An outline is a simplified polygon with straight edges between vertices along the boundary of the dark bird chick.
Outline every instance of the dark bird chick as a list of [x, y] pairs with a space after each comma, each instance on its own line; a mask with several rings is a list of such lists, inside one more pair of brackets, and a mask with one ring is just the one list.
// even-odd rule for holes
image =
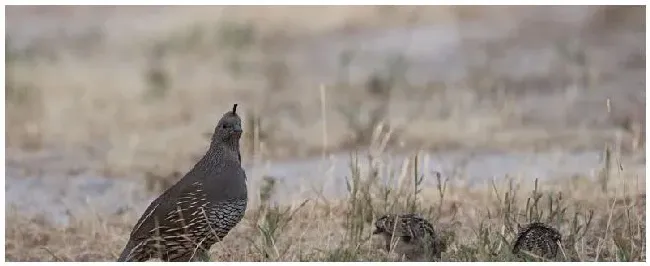
[[381, 217], [376, 220], [375, 225], [374, 235], [380, 235], [385, 242], [385, 247], [387, 251], [395, 251], [398, 255], [403, 256], [410, 261], [425, 261], [440, 260], [442, 252], [446, 251], [446, 245], [441, 240], [434, 230], [433, 226], [428, 221], [417, 214], [407, 214], [395, 215], [389, 214]]
[[166, 261], [186, 261], [205, 260], [210, 247], [225, 237], [233, 227], [241, 221], [247, 206], [247, 196], [246, 175], [241, 166], [239, 142], [242, 132], [241, 120], [236, 112], [237, 104], [231, 110], [223, 115], [214, 130], [209, 148], [203, 157], [177, 182], [151, 203], [133, 228], [128, 241], [118, 260], [119, 261], [145, 261], [156, 258]]
[[562, 237], [560, 233], [557, 230], [542, 223], [532, 223], [519, 228], [519, 232], [513, 247], [513, 254], [520, 254], [525, 251], [549, 260], [552, 260], [556, 258], [559, 247], [559, 243]]

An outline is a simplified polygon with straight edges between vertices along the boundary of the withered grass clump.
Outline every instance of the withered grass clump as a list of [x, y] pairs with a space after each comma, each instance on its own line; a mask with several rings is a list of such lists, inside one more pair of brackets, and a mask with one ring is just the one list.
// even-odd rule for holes
[[[388, 254], [381, 247], [383, 243], [372, 237], [372, 221], [385, 213], [417, 212], [433, 223], [448, 247], [442, 255], [442, 261], [544, 261], [549, 259], [532, 256], [523, 257], [512, 254], [518, 226], [540, 221], [559, 230], [563, 237], [556, 261], [645, 261], [645, 182], [640, 176], [615, 169], [606, 169], [612, 173], [606, 192], [601, 190], [603, 186], [592, 179], [578, 177], [556, 181], [524, 181], [506, 178], [501, 181], [488, 181], [486, 186], [470, 187], [452, 184], [453, 177], [443, 177], [438, 173], [421, 173], [418, 169], [419, 154], [404, 163], [403, 171], [388, 171], [379, 156], [383, 151], [381, 145], [373, 145], [366, 165], [355, 158], [360, 154], [352, 155], [349, 174], [342, 182], [346, 182], [348, 190], [347, 197], [339, 200], [327, 199], [315, 196], [293, 204], [283, 204], [271, 201], [276, 181], [268, 176], [258, 192], [260, 201], [248, 210], [244, 219], [225, 240], [212, 248], [210, 256], [213, 261], [400, 261], [396, 254]], [[27, 218], [14, 211], [8, 211], [6, 223], [6, 261], [114, 261], [127, 238], [130, 225], [135, 221], [135, 213], [109, 217], [96, 214], [73, 218], [68, 227], [60, 228], [47, 224], [43, 219]], [[423, 180], [433, 179], [434, 186], [425, 186]], [[379, 179], [383, 175], [388, 175], [388, 180]]]

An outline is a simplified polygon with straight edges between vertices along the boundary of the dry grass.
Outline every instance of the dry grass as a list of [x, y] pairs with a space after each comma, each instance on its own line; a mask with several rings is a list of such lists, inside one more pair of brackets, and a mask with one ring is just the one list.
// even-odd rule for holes
[[[80, 147], [99, 150], [105, 158], [105, 165], [100, 167], [110, 173], [121, 173], [167, 167], [171, 170], [181, 168], [204, 146], [203, 133], [209, 132], [224, 107], [235, 101], [243, 102], [242, 106], [247, 106], [249, 115], [259, 112], [269, 113], [273, 111], [258, 103], [255, 94], [263, 93], [266, 81], [257, 81], [257, 72], [239, 80], [234, 80], [232, 61], [241, 61], [247, 58], [262, 58], [268, 52], [257, 51], [273, 45], [263, 43], [265, 39], [276, 35], [280, 31], [286, 31], [292, 36], [313, 32], [320, 33], [340, 28], [346, 24], [362, 26], [380, 25], [383, 21], [377, 9], [346, 7], [335, 7], [324, 10], [311, 7], [277, 8], [197, 8], [188, 7], [179, 9], [165, 8], [150, 21], [144, 20], [147, 31], [137, 31], [118, 26], [107, 29], [106, 36], [97, 37], [100, 45], [87, 44], [84, 48], [90, 49], [89, 54], [80, 54], [75, 40], [49, 41], [44, 47], [37, 39], [31, 46], [8, 50], [7, 71], [7, 146], [25, 149], [40, 149], [44, 147]], [[8, 28], [20, 30], [22, 17], [18, 15], [24, 7], [9, 8]], [[391, 22], [396, 25], [407, 16], [412, 8], [397, 8]], [[430, 8], [422, 12], [423, 18], [439, 18], [442, 16], [426, 16], [445, 12], [446, 8]], [[106, 25], [117, 20], [130, 18], [128, 11], [145, 9], [122, 7], [123, 16], [114, 16]], [[306, 99], [293, 97], [277, 103], [278, 96], [272, 102], [275, 106], [298, 102]], [[66, 9], [62, 7], [42, 8], [46, 14], [65, 13]], [[284, 118], [267, 116], [262, 123], [274, 124]], [[281, 140], [263, 140], [267, 145], [282, 146]], [[85, 8], [100, 14], [112, 12], [96, 8]], [[305, 108], [304, 112], [318, 114], [318, 110]], [[303, 129], [295, 135], [307, 135], [309, 129]], [[318, 148], [319, 143], [308, 142], [308, 147]], [[310, 23], [296, 23], [307, 18]], [[275, 132], [261, 132], [263, 137]], [[64, 19], [63, 23], [77, 23]], [[284, 95], [297, 91], [293, 88]], [[82, 16], [74, 19], [89, 19]], [[213, 47], [219, 47], [217, 54]]]
[[[448, 243], [449, 248], [443, 255], [444, 261], [509, 261], [522, 259], [513, 256], [510, 251], [517, 225], [537, 221], [545, 222], [558, 229], [563, 235], [563, 253], [556, 259], [560, 261], [645, 261], [645, 181], [643, 174], [632, 170], [622, 171], [615, 165], [601, 169], [611, 175], [611, 179], [598, 181], [585, 177], [577, 177], [548, 182], [524, 181], [508, 178], [473, 188], [455, 185], [452, 181], [458, 177], [442, 177], [437, 174], [417, 173], [417, 156], [405, 163], [406, 169], [392, 178], [396, 182], [386, 183], [379, 180], [377, 174], [381, 174], [383, 162], [371, 155], [370, 165], [358, 165], [352, 157], [349, 176], [340, 182], [348, 182], [348, 197], [341, 200], [327, 200], [316, 196], [292, 205], [279, 205], [268, 201], [273, 192], [274, 183], [270, 179], [251, 197], [259, 197], [260, 201], [250, 207], [244, 219], [223, 242], [212, 247], [211, 259], [217, 261], [394, 261], [400, 259], [382, 251], [380, 243], [370, 235], [372, 222], [377, 216], [391, 212], [415, 211], [430, 219]], [[73, 219], [68, 227], [60, 228], [52, 226], [38, 219], [29, 219], [16, 212], [8, 212], [6, 224], [6, 261], [111, 261], [116, 259], [138, 214], [130, 212], [119, 216], [89, 215]], [[424, 187], [420, 184], [426, 179], [434, 179], [437, 186]]]
[[[332, 177], [348, 184], [349, 191], [346, 199], [334, 200], [313, 195], [305, 202], [277, 205], [264, 199], [273, 191], [272, 181], [258, 190], [244, 219], [221, 244], [216, 244], [210, 257], [217, 261], [359, 261], [394, 260], [398, 259], [377, 249], [369, 234], [372, 219], [387, 212], [418, 211], [443, 230], [450, 244], [443, 261], [502, 261], [519, 260], [509, 253], [517, 223], [544, 221], [559, 229], [566, 238], [562, 261], [645, 261], [645, 173], [618, 170], [615, 158], [600, 170], [599, 178], [580, 177], [535, 183], [529, 179], [501, 181], [471, 188], [451, 181], [457, 178], [413, 171], [413, 160], [387, 185], [376, 176], [384, 164], [377, 156], [388, 149], [475, 148], [522, 149], [603, 147], [603, 143], [614, 143], [618, 150], [622, 144], [611, 141], [621, 133], [610, 128], [548, 127], [542, 124], [525, 124], [512, 107], [520, 104], [517, 98], [499, 90], [506, 83], [523, 88], [527, 81], [511, 81], [492, 73], [488, 64], [457, 84], [430, 84], [413, 89], [397, 62], [388, 63], [389, 72], [376, 81], [363, 84], [346, 82], [344, 70], [339, 81], [324, 88], [297, 83], [278, 54], [296, 41], [354, 30], [431, 23], [448, 23], [476, 19], [507, 19], [513, 8], [389, 7], [374, 8], [344, 7], [317, 9], [311, 7], [275, 8], [246, 7], [209, 9], [188, 7], [180, 9], [165, 8], [136, 28], [111, 31], [122, 17], [109, 19], [107, 34], [80, 40], [47, 41], [24, 49], [7, 50], [6, 121], [7, 158], [18, 157], [23, 150], [66, 150], [90, 162], [84, 165], [107, 176], [141, 175], [178, 178], [174, 172], [189, 168], [208, 143], [205, 134], [212, 131], [216, 119], [235, 101], [240, 102], [247, 134], [243, 142], [245, 162], [266, 158], [294, 157], [371, 145], [372, 165], [361, 165], [352, 158], [348, 177]], [[120, 216], [93, 213], [73, 219], [67, 228], [54, 227], [39, 219], [25, 217], [18, 211], [6, 212], [6, 261], [115, 261], [139, 213], [126, 213]], [[644, 150], [645, 117], [636, 108], [615, 118], [636, 151]], [[586, 64], [578, 68], [581, 75], [566, 77], [554, 72], [542, 80], [585, 80], [571, 85], [588, 87], [602, 77], [592, 73], [596, 67]], [[422, 179], [437, 181], [438, 187], [422, 187]], [[9, 28], [26, 16], [14, 15], [7, 23]], [[482, 108], [485, 98], [496, 97], [491, 108]], [[606, 16], [625, 16], [628, 11], [617, 9]], [[373, 141], [373, 137], [385, 134], [392, 137]], [[607, 19], [598, 23], [611, 26]], [[412, 114], [433, 114], [416, 117]]]
[[[345, 55], [341, 55], [341, 75], [334, 84], [328, 84], [323, 94], [317, 83], [301, 83], [282, 55], [297, 43], [359, 29], [395, 27], [414, 24], [451, 23], [476, 19], [494, 21], [516, 11], [516, 7], [432, 7], [335, 7], [319, 9], [313, 7], [271, 8], [254, 7], [162, 8], [143, 17], [138, 11], [147, 7], [122, 7], [107, 11], [100, 8], [87, 8], [94, 16], [65, 16], [61, 23], [72, 29], [88, 30], [88, 34], [77, 37], [34, 40], [27, 45], [12, 48], [12, 42], [8, 42], [7, 63], [7, 147], [25, 150], [74, 148], [76, 153], [97, 156], [96, 170], [110, 176], [121, 176], [149, 171], [162, 175], [187, 168], [203, 150], [207, 141], [203, 136], [211, 131], [217, 118], [233, 101], [241, 102], [248, 135], [243, 144], [250, 158], [252, 153], [267, 158], [295, 157], [368, 145], [370, 133], [379, 122], [389, 125], [395, 136], [390, 148], [451, 148], [536, 149], [550, 147], [574, 148], [601, 147], [604, 140], [613, 140], [612, 131], [591, 129], [580, 126], [549, 129], [545, 124], [526, 125], [524, 119], [512, 109], [521, 105], [516, 98], [505, 94], [486, 107], [484, 93], [504, 86], [525, 87], [529, 81], [512, 81], [490, 73], [489, 68], [478, 68], [465, 80], [452, 84], [434, 83], [415, 87], [404, 80], [407, 62], [387, 61], [386, 70], [377, 81], [360, 84], [346, 81]], [[21, 40], [20, 30], [31, 25], [24, 20], [29, 12], [16, 7], [8, 9], [8, 39]], [[632, 138], [640, 136], [636, 125], [646, 120], [636, 109], [631, 114], [626, 110], [619, 120], [630, 121]], [[93, 17], [107, 17], [104, 32], [96, 30]], [[43, 15], [65, 13], [67, 8], [43, 8]], [[550, 73], [549, 81], [566, 79], [563, 73]], [[132, 20], [140, 26], [124, 28], [119, 22]], [[592, 71], [596, 66], [579, 66], [579, 73]], [[328, 100], [324, 109], [320, 102], [324, 95]], [[323, 131], [323, 118], [327, 117], [327, 131]], [[572, 62], [562, 62], [567, 68]]]

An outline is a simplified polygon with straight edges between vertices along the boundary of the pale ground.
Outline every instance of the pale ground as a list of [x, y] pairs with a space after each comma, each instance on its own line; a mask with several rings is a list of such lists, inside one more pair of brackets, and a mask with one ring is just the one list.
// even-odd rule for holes
[[[323, 153], [338, 167], [319, 166], [338, 186], [348, 172], [348, 151], [354, 148], [368, 149], [374, 125], [383, 123], [392, 134], [383, 155], [411, 154], [419, 149], [433, 155], [430, 169], [441, 171], [437, 165], [476, 153], [488, 155], [472, 158], [462, 174], [442, 171], [459, 190], [450, 195], [467, 207], [461, 213], [499, 206], [492, 203], [472, 204], [462, 196], [470, 182], [455, 182], [459, 174], [480, 182], [511, 173], [529, 183], [532, 176], [549, 183], [551, 177], [566, 181], [569, 176], [600, 178], [604, 148], [610, 147], [625, 167], [622, 180], [645, 180], [645, 8], [611, 8], [600, 10], [577, 7], [325, 7], [178, 7], [8, 7], [7, 13], [6, 154], [6, 201], [17, 204], [16, 217], [7, 215], [6, 260], [113, 260], [136, 217], [152, 195], [141, 190], [159, 191], [188, 169], [204, 151], [215, 122], [235, 101], [241, 104], [247, 134], [242, 142], [246, 167], [250, 169], [252, 194], [257, 192], [263, 175], [271, 175], [294, 187], [320, 177], [304, 177], [304, 169], [318, 163]], [[292, 242], [309, 249], [319, 245], [314, 229], [334, 232], [323, 253], [333, 256], [344, 231], [321, 227], [332, 223], [310, 222], [333, 217], [320, 208], [346, 210], [346, 203], [320, 202], [302, 210], [281, 245]], [[215, 259], [238, 260], [260, 260], [250, 241], [231, 238], [233, 252], [216, 251]], [[34, 221], [23, 227], [18, 216], [45, 211], [66, 214], [62, 229]], [[460, 242], [469, 245], [476, 239], [464, 230], [449, 260], [493, 260], [495, 256], [464, 257]], [[268, 260], [323, 260], [325, 255], [312, 250], [304, 255], [293, 249]], [[232, 235], [256, 238], [255, 219], [250, 217]], [[620, 192], [624, 197], [639, 198], [629, 206], [645, 205], [645, 186], [635, 187], [642, 190]], [[589, 195], [581, 189], [570, 189], [570, 205]], [[607, 238], [603, 245], [610, 249], [605, 260], [613, 260], [616, 246]], [[465, 215], [455, 219], [464, 225], [477, 223], [474, 216]], [[605, 203], [617, 191], [594, 197], [593, 202]], [[373, 73], [382, 76], [381, 82], [370, 82]], [[529, 168], [521, 157], [534, 158]], [[301, 193], [301, 197], [313, 199], [318, 195]], [[90, 209], [98, 213], [89, 216], [80, 214]], [[28, 191], [40, 196], [23, 199]], [[61, 245], [73, 241], [82, 247]], [[640, 224], [639, 217], [624, 219]], [[372, 258], [367, 253], [356, 259]], [[28, 254], [25, 248], [40, 250]], [[586, 251], [582, 255], [597, 257]]]

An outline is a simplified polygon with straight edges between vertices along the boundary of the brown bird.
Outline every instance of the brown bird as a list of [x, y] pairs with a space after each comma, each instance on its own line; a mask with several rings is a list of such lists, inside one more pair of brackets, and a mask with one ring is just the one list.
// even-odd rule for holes
[[210, 146], [206, 153], [187, 174], [150, 204], [132, 230], [129, 240], [117, 261], [145, 261], [156, 258], [166, 261], [194, 261], [207, 258], [210, 247], [225, 237], [233, 227], [241, 221], [247, 206], [247, 198], [246, 175], [241, 166], [239, 143], [242, 132], [241, 120], [236, 112], [237, 104], [235, 104], [230, 112], [225, 113], [219, 121], [213, 133]]
[[382, 236], [385, 242], [385, 247], [387, 251], [395, 251], [398, 255], [403, 256], [410, 261], [425, 261], [440, 260], [442, 252], [446, 251], [446, 245], [436, 233], [432, 225], [428, 221], [417, 214], [409, 214], [393, 215], [389, 214], [381, 217], [376, 220], [373, 234]]
[[562, 236], [557, 230], [542, 223], [532, 223], [519, 228], [519, 232], [513, 247], [513, 254], [521, 255], [522, 251], [526, 251], [549, 260], [553, 260], [557, 255], [557, 253]]

